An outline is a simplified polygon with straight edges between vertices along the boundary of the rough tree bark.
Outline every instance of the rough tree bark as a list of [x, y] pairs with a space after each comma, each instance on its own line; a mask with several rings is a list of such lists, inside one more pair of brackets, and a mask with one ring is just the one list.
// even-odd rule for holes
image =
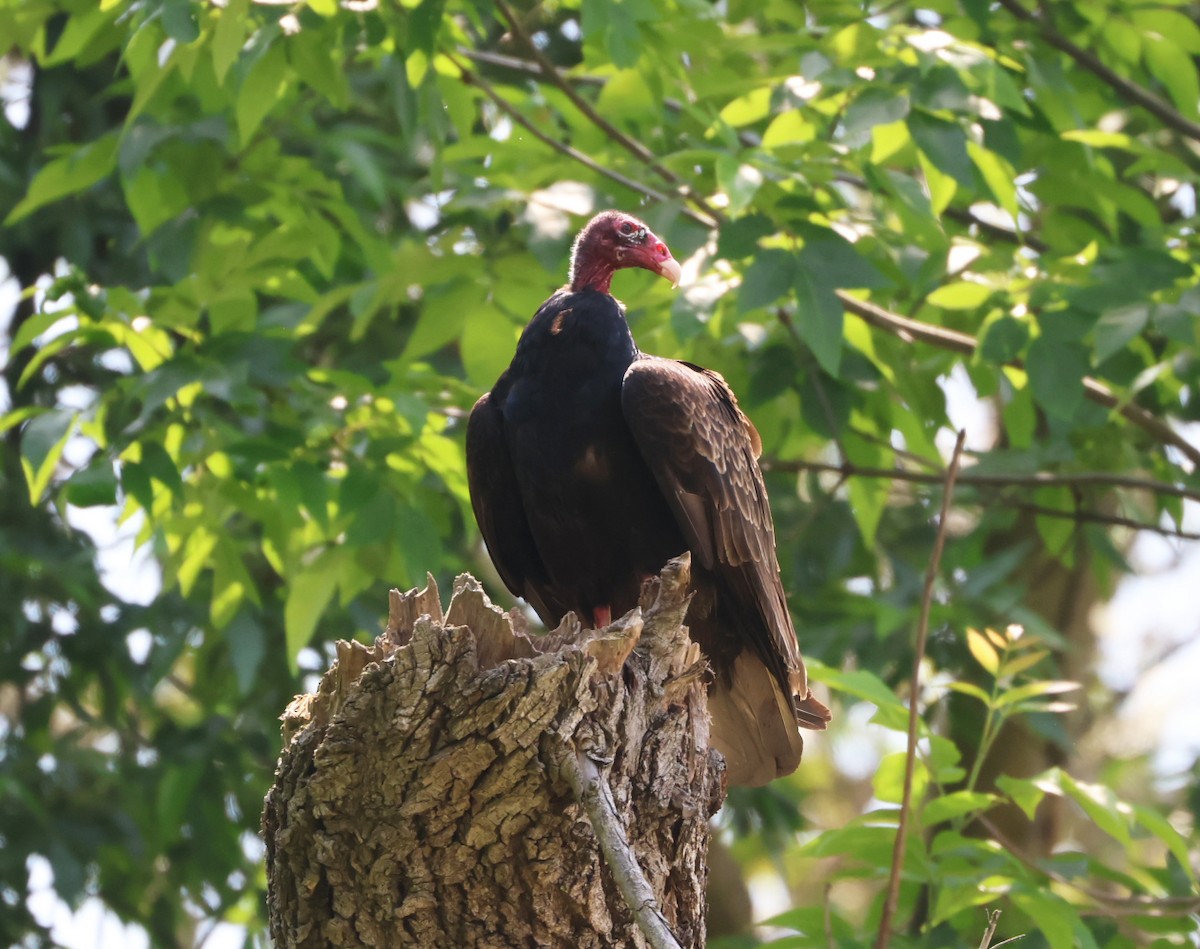
[[[527, 637], [520, 616], [493, 608], [472, 576], [459, 577], [444, 616], [432, 578], [426, 590], [392, 595], [388, 628], [372, 647], [342, 642], [316, 693], [297, 697], [283, 716], [284, 747], [264, 812], [271, 934], [278, 946], [660, 946], [645, 935], [664, 923], [681, 946], [703, 946], [708, 819], [724, 798], [721, 758], [709, 749], [703, 660], [683, 626], [690, 563], [685, 555], [647, 585], [641, 607], [602, 631], [582, 630], [568, 620], [547, 637]], [[644, 876], [620, 861], [632, 853]], [[593, 820], [608, 844], [602, 855]]]

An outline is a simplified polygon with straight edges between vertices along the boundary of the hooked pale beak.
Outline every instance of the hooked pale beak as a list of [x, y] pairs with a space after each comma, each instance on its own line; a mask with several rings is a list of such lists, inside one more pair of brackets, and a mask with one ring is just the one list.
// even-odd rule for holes
[[657, 262], [656, 268], [656, 272], [670, 281], [673, 288], [678, 286], [681, 278], [682, 270], [680, 264], [671, 256]]

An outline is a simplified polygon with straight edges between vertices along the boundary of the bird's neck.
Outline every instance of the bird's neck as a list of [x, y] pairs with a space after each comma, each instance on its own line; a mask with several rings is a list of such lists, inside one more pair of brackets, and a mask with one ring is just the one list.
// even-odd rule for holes
[[570, 289], [574, 292], [590, 289], [602, 293], [610, 293], [611, 280], [615, 271], [611, 263], [601, 259], [589, 258], [577, 260], [571, 275]]

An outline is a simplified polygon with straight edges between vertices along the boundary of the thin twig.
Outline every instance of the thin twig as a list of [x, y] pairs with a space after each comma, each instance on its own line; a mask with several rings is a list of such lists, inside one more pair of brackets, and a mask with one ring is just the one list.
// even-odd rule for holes
[[[1001, 502], [1008, 506], [1043, 516], [1149, 532], [1180, 540], [1200, 540], [1200, 534], [1145, 521], [1079, 508], [1068, 510], [1039, 505], [1009, 497], [1002, 497]], [[878, 478], [916, 483], [935, 484], [944, 482], [945, 473], [928, 473], [899, 468], [877, 468], [859, 467], [849, 463], [838, 465], [826, 463], [796, 461], [784, 462], [765, 460], [762, 465], [765, 470], [826, 472], [840, 476], [834, 491], [851, 477]], [[1034, 485], [1057, 483], [1069, 485], [1074, 483], [1068, 475], [1055, 482], [1031, 480], [1036, 476], [973, 476], [968, 472], [959, 476], [959, 484], [972, 484], [978, 487], [998, 487], [1020, 485], [1026, 483]], [[1137, 482], [1141, 479], [1126, 479], [1113, 476], [1109, 479], [1099, 473], [1094, 473], [1098, 483], [1110, 483]], [[1164, 493], [1193, 497], [1193, 492], [1163, 483]], [[1152, 489], [1152, 482], [1134, 486]]]
[[[649, 187], [601, 164], [587, 155], [549, 135], [538, 128], [514, 105], [498, 93], [491, 84], [447, 53], [459, 69], [466, 84], [476, 86], [498, 107], [542, 143], [588, 168], [594, 172], [659, 203], [665, 203], [671, 201], [671, 196]], [[714, 227], [714, 221], [708, 216], [684, 207], [680, 212], [706, 227]]]
[[514, 34], [528, 50], [539, 70], [538, 74], [560, 90], [582, 115], [613, 141], [640, 160], [651, 170], [676, 189], [680, 195], [717, 221], [722, 216], [696, 193], [676, 174], [661, 163], [653, 152], [641, 143], [622, 132], [596, 110], [588, 100], [581, 96], [558, 68], [537, 46], [525, 30], [519, 19], [504, 0], [496, 0], [496, 6]]
[[832, 923], [831, 897], [832, 883], [826, 883], [824, 888], [823, 913], [824, 926], [828, 949], [836, 949]]
[[890, 939], [893, 921], [898, 902], [902, 868], [904, 860], [908, 822], [912, 805], [912, 790], [916, 758], [919, 715], [919, 699], [920, 669], [925, 653], [933, 594], [947, 535], [949, 513], [964, 446], [966, 432], [963, 428], [958, 434], [946, 475], [938, 526], [929, 566], [926, 574], [916, 637], [910, 693], [907, 744], [902, 798], [885, 903], [875, 949], [885, 949]]
[[1200, 913], [1200, 897], [1116, 897], [1083, 885], [1052, 869], [1043, 866], [1004, 834], [1002, 830], [986, 816], [979, 814], [975, 818], [1006, 852], [1027, 868], [1060, 885], [1068, 887], [1082, 894], [1104, 913], [1112, 916], [1185, 917]]
[[1101, 79], [1127, 100], [1149, 112], [1170, 128], [1196, 141], [1200, 141], [1200, 124], [1187, 118], [1165, 101], [1142, 86], [1116, 73], [1093, 53], [1077, 45], [1060, 33], [1042, 16], [1026, 9], [1018, 0], [998, 0], [999, 4], [1020, 20], [1033, 24], [1046, 42], [1070, 56], [1075, 62]]
[[[1200, 490], [1147, 478], [1098, 472], [1059, 473], [1039, 472], [1028, 474], [977, 474], [968, 469], [960, 473], [959, 484], [999, 488], [1015, 486], [1034, 487], [1053, 487], [1057, 486], [1078, 487], [1091, 486], [1125, 488], [1145, 491], [1158, 495], [1177, 497], [1200, 501]], [[940, 471], [918, 471], [906, 468], [879, 468], [858, 466], [852, 463], [839, 464], [766, 458], [761, 461], [764, 469], [788, 472], [811, 471], [853, 477], [879, 478], [918, 483], [937, 484], [944, 482], [945, 474]]]
[[979, 949], [989, 949], [993, 937], [1001, 914], [1001, 909], [987, 911], [988, 925], [980, 944]]
[[565, 755], [563, 771], [576, 799], [587, 813], [604, 859], [627, 906], [652, 949], [681, 949], [658, 905], [654, 892], [646, 878], [628, 841], [610, 789], [593, 760], [584, 751]]
[[[886, 330], [906, 340], [917, 340], [965, 355], [974, 355], [978, 341], [971, 335], [901, 316], [839, 290], [837, 295], [845, 308], [876, 327]], [[1118, 413], [1127, 420], [1153, 437], [1159, 443], [1177, 448], [1200, 470], [1200, 449], [1188, 442], [1166, 422], [1141, 407], [1120, 398], [1104, 384], [1089, 376], [1082, 380], [1085, 395], [1092, 401]], [[1008, 365], [1021, 366], [1017, 360]]]
[[[997, 239], [1025, 247], [1042, 254], [1049, 248], [1034, 235], [1013, 230], [983, 219], [969, 209], [949, 207], [942, 214], [968, 226], [972, 226]], [[458, 54], [475, 62], [523, 73], [536, 78], [544, 74], [539, 64], [528, 59], [489, 51], [460, 46], [456, 50]], [[574, 87], [603, 88], [607, 81], [604, 77], [577, 73], [558, 72], [564, 84], [558, 87], [574, 101]], [[863, 191], [871, 190], [864, 178], [839, 172], [834, 179]], [[756, 135], [740, 129], [738, 135], [740, 143], [746, 148], [757, 148], [762, 144]], [[674, 114], [682, 114], [684, 107], [680, 100], [665, 96], [661, 101], [664, 108]], [[719, 213], [705, 202], [702, 206], [719, 218]]]
[[[966, 355], [974, 354], [978, 343], [973, 336], [904, 317], [839, 290], [836, 294], [845, 308], [871, 324], [908, 340], [918, 340]], [[669, 196], [604, 166], [587, 155], [543, 132], [486, 81], [448, 53], [462, 73], [463, 81], [479, 88], [502, 110], [544, 144], [601, 175], [652, 200], [667, 203]], [[1083, 384], [1085, 395], [1094, 402], [1118, 413], [1162, 444], [1176, 447], [1200, 470], [1200, 449], [1192, 445], [1167, 423], [1141, 407], [1121, 399], [1105, 385], [1090, 377], [1084, 377]], [[724, 218], [718, 213], [708, 213], [684, 207], [680, 212], [708, 229], [718, 227]]]
[[1149, 522], [1083, 509], [1067, 510], [1039, 505], [1018, 500], [1006, 499], [1008, 505], [1033, 514], [1113, 527], [1122, 527], [1137, 531], [1145, 531], [1176, 539], [1193, 541], [1200, 540], [1200, 533], [1169, 528]]

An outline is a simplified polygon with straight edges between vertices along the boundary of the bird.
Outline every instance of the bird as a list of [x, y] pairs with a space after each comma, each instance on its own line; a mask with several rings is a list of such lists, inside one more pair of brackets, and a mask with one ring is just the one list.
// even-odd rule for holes
[[473, 510], [489, 555], [508, 590], [525, 600], [551, 629], [570, 611], [599, 629], [638, 605], [641, 585], [679, 554], [692, 553], [692, 587], [686, 622], [712, 670], [709, 692], [712, 743], [725, 759], [728, 785], [760, 786], [797, 769], [804, 745], [798, 728], [824, 730], [832, 716], [811, 692], [779, 573], [771, 511], [760, 467], [761, 438], [720, 373], [690, 363], [641, 353], [635, 342], [622, 305], [609, 293], [614, 273], [623, 268], [644, 268], [678, 285], [682, 267], [646, 224], [629, 214], [609, 209], [591, 218], [572, 246], [568, 282], [545, 301], [522, 332], [510, 365], [470, 412], [466, 432], [467, 475]]

